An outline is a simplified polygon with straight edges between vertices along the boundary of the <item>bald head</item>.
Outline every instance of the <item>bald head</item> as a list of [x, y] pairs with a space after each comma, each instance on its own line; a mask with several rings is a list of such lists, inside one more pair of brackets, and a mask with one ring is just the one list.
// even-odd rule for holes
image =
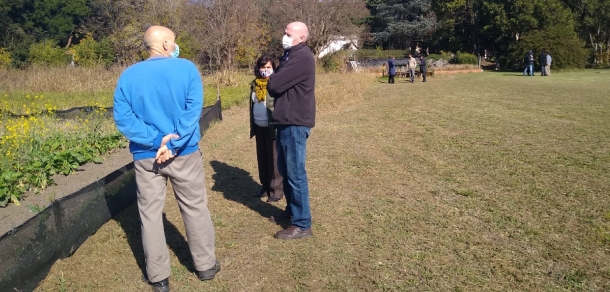
[[308, 28], [306, 24], [302, 22], [293, 22], [289, 24], [286, 27], [285, 31], [286, 35], [293, 38], [293, 46], [306, 41], [309, 35], [309, 33]]
[[161, 26], [150, 26], [146, 31], [143, 38], [143, 41], [151, 57], [161, 55], [165, 56], [169, 56], [175, 49], [175, 34], [169, 28]]

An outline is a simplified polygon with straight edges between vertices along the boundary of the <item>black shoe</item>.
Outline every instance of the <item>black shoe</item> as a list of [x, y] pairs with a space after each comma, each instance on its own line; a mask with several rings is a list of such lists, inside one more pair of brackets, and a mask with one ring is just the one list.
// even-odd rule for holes
[[154, 292], [169, 292], [169, 278], [166, 279], [158, 282], [152, 283], [150, 283]]
[[266, 202], [276, 202], [282, 199], [281, 197], [279, 198], [275, 198], [269, 197]]
[[200, 280], [203, 281], [209, 280], [213, 279], [218, 272], [220, 272], [221, 268], [220, 264], [216, 259], [215, 264], [212, 268], [204, 271], [197, 271], [197, 275]]
[[254, 197], [259, 198], [266, 196], [267, 196], [267, 194], [265, 190], [263, 189], [261, 189], [258, 193], [254, 195]]

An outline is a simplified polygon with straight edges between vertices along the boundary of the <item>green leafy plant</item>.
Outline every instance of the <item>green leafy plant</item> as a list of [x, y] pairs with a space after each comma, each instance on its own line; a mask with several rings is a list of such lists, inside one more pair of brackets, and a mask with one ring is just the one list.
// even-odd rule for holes
[[12, 54], [4, 48], [0, 48], [0, 68], [8, 68], [11, 66], [12, 60]]
[[60, 66], [68, 64], [69, 60], [69, 55], [53, 41], [46, 40], [41, 42], [33, 44], [29, 50], [29, 55], [28, 60], [31, 64], [35, 65], [44, 66]]
[[471, 53], [467, 53], [457, 52], [453, 58], [451, 59], [451, 63], [454, 64], [466, 64], [477, 65], [478, 63], [478, 57]]
[[[19, 201], [27, 191], [41, 191], [54, 182], [51, 177], [56, 174], [67, 175], [72, 174], [80, 166], [87, 163], [101, 163], [103, 155], [115, 149], [127, 146], [127, 141], [113, 126], [110, 130], [101, 128], [103, 122], [107, 122], [101, 113], [91, 113], [86, 117], [74, 120], [58, 121], [48, 114], [47, 118], [14, 118], [2, 117], [6, 122], [0, 134], [0, 152], [5, 153], [0, 159], [0, 208], [11, 202], [19, 206]], [[28, 107], [27, 111], [31, 111]]]
[[27, 205], [27, 207], [31, 212], [35, 213], [39, 213], [43, 211], [45, 209], [44, 206], [41, 206], [37, 204], [33, 205]]

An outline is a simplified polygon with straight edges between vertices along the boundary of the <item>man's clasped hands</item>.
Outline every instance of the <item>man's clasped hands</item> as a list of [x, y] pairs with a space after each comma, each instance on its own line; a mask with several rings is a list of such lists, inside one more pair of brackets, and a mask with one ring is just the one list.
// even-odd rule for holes
[[156, 154], [156, 158], [155, 159], [158, 164], [163, 163], [175, 157], [176, 153], [172, 153], [172, 151], [167, 147], [167, 143], [172, 139], [176, 139], [180, 137], [179, 136], [175, 134], [168, 134], [162, 138], [161, 145], [159, 149]]

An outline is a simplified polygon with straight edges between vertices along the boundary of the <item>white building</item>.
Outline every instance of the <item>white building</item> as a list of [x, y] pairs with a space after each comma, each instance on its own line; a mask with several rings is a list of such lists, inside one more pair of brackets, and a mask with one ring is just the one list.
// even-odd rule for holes
[[356, 36], [349, 37], [343, 36], [338, 36], [332, 38], [330, 42], [319, 51], [318, 58], [321, 58], [327, 54], [335, 52], [341, 50], [347, 46], [349, 50], [356, 51], [358, 44], [358, 40]]

